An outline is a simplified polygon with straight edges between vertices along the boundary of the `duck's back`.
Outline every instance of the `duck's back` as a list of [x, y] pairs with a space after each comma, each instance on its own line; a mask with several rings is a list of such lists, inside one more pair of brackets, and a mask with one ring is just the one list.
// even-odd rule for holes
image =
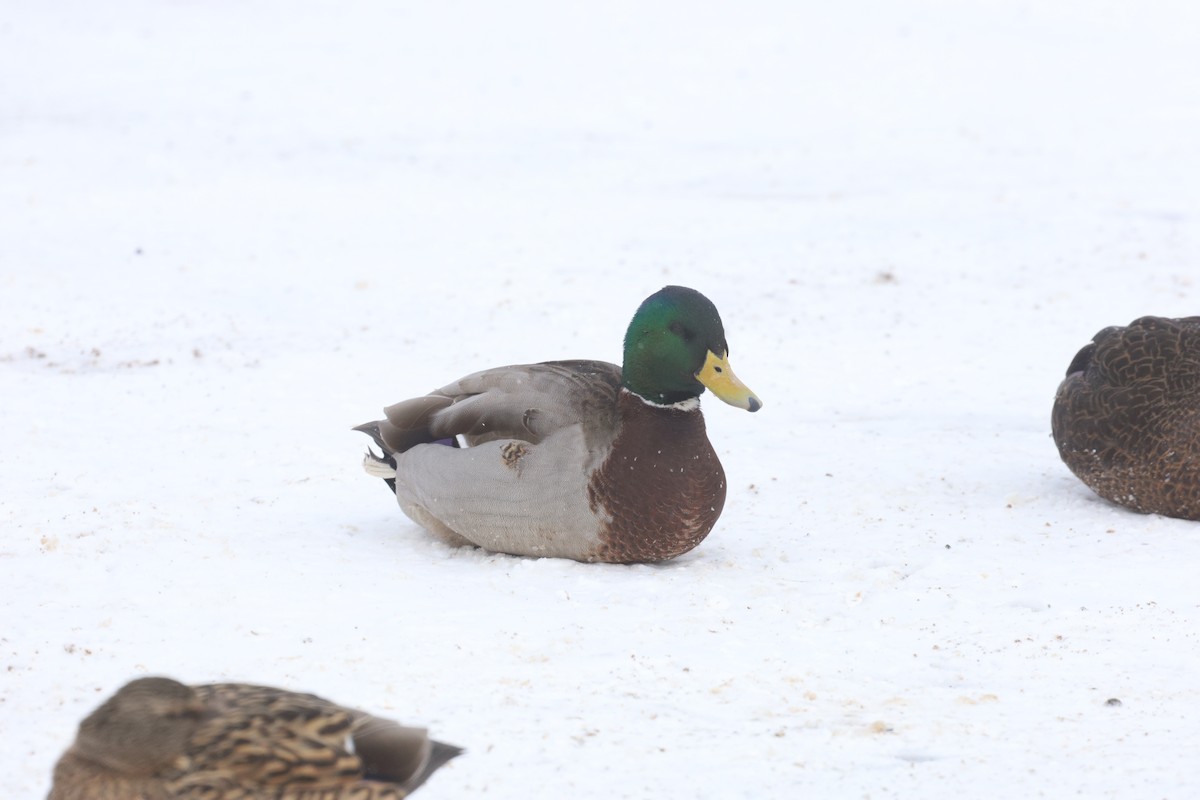
[[499, 439], [518, 439], [535, 445], [563, 428], [579, 425], [583, 427], [589, 449], [599, 450], [608, 446], [614, 436], [617, 422], [617, 394], [621, 385], [621, 369], [613, 363], [592, 360], [565, 360], [495, 368], [471, 374], [431, 394], [450, 399], [451, 404], [435, 415], [430, 426], [432, 433], [440, 437], [463, 435], [471, 446]]
[[1105, 328], [1075, 356], [1057, 392], [1052, 415], [1052, 432], [1063, 461], [1087, 486], [1111, 501], [1142, 511], [1192, 519], [1200, 518], [1200, 317], [1173, 319], [1146, 316], [1125, 327]]
[[213, 684], [193, 687], [212, 715], [191, 738], [186, 767], [171, 783], [171, 797], [217, 800], [252, 800], [269, 797], [281, 800], [333, 800], [344, 797], [365, 800], [400, 800], [420, 785], [432, 772], [462, 750], [427, 739], [424, 729], [402, 727], [398, 723], [334, 704], [318, 696], [247, 684]]

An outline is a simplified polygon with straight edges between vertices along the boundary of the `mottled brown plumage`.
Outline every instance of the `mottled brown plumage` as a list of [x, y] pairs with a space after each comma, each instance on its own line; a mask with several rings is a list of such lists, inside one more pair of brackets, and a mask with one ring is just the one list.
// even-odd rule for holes
[[1126, 327], [1105, 328], [1075, 356], [1056, 395], [1052, 416], [1053, 436], [1065, 463], [1083, 482], [1104, 498], [1139, 511], [1189, 519], [1200, 519], [1200, 317], [1176, 319], [1143, 316]]
[[458, 748], [428, 739], [424, 729], [410, 728], [308, 695], [247, 684], [215, 684], [190, 687], [168, 678], [143, 678], [128, 683], [82, 722], [75, 742], [56, 765], [50, 800], [266, 800], [399, 800], [415, 790], [439, 767], [462, 751]]

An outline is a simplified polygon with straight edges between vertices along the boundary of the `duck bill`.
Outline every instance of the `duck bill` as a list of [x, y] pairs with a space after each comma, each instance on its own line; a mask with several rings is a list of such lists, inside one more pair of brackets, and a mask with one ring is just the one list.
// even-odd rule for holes
[[703, 366], [695, 376], [701, 383], [722, 401], [754, 413], [762, 407], [762, 403], [752, 391], [738, 379], [730, 367], [726, 358], [709, 351]]

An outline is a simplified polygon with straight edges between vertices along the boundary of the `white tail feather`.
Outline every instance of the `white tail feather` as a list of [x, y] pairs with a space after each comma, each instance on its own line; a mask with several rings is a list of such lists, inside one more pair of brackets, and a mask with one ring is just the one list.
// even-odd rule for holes
[[372, 454], [368, 452], [364, 457], [363, 462], [363, 467], [366, 473], [371, 476], [386, 479], [393, 479], [397, 476], [394, 468]]

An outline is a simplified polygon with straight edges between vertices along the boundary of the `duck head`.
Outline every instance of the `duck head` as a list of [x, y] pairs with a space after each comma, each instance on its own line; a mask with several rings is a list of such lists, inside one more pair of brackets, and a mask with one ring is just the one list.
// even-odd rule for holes
[[753, 412], [761, 408], [762, 404], [755, 394], [736, 377], [728, 363], [728, 347], [722, 322], [714, 304], [702, 294], [687, 287], [667, 286], [646, 299], [637, 310], [628, 328], [624, 341], [623, 382], [625, 387], [645, 400], [658, 405], [673, 405], [699, 396], [707, 388], [726, 403]]
[[190, 738], [206, 714], [206, 710], [190, 687], [171, 679], [153, 677], [134, 680], [123, 687], [82, 722], [73, 749], [77, 755], [102, 765], [118, 774], [132, 777], [153, 775], [172, 766], [184, 753]]

